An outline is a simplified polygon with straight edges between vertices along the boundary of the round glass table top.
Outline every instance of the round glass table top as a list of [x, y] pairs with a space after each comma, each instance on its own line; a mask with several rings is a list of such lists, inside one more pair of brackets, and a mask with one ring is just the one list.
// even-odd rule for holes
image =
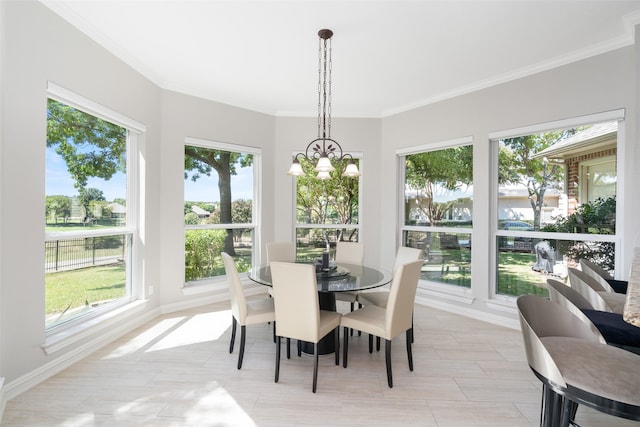
[[[368, 266], [337, 263], [336, 269], [329, 271], [318, 271], [316, 274], [317, 286], [319, 292], [350, 292], [374, 288], [388, 284], [392, 278], [390, 272], [379, 268]], [[260, 266], [262, 267], [253, 268], [248, 271], [248, 277], [252, 280], [263, 285], [272, 286], [271, 272], [269, 266]]]

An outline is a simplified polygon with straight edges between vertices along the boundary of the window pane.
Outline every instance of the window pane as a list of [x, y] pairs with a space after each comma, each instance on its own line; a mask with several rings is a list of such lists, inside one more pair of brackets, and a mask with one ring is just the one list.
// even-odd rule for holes
[[578, 268], [578, 259], [588, 259], [608, 270], [613, 272], [615, 256], [615, 245], [610, 242], [603, 242], [572, 240], [549, 240], [530, 239], [534, 250], [529, 251], [514, 251], [498, 249], [498, 268], [497, 273], [498, 293], [507, 295], [516, 296], [527, 294], [534, 294], [548, 296], [546, 281], [549, 278], [566, 281], [568, 267]]
[[[613, 269], [613, 243], [598, 242], [599, 238], [591, 238], [589, 243], [552, 241], [551, 246], [556, 252], [554, 261], [541, 267], [539, 248], [540, 232], [558, 232], [588, 235], [615, 235], [616, 201], [616, 185], [617, 121], [575, 128], [522, 136], [499, 141], [498, 156], [498, 227], [496, 241], [498, 256], [497, 293], [517, 296], [524, 293], [546, 293], [545, 274], [557, 274], [558, 265], [576, 265], [580, 258], [603, 261], [603, 255]], [[600, 247], [605, 247], [610, 254], [604, 256], [601, 252]]]
[[[219, 229], [206, 229], [202, 230], [185, 230], [185, 281], [191, 281], [225, 275], [225, 270], [220, 254], [224, 249], [229, 230]], [[233, 257], [236, 262], [236, 266], [239, 272], [248, 271], [251, 267], [253, 240], [253, 229], [243, 230], [237, 229], [230, 232], [237, 231], [233, 240]]]
[[[303, 159], [299, 161], [306, 175], [296, 177], [297, 224], [358, 224], [359, 178], [342, 177], [341, 174], [348, 162], [347, 160], [337, 161], [331, 161], [336, 170], [331, 173], [332, 178], [327, 180], [318, 179], [311, 163]], [[357, 165], [360, 161], [355, 159]]]
[[45, 223], [47, 232], [82, 231], [126, 226], [127, 169], [127, 129], [120, 127], [49, 98], [47, 113], [46, 172], [46, 184]]
[[296, 229], [297, 262], [315, 262], [316, 259], [322, 257], [322, 253], [329, 249], [331, 259], [335, 259], [335, 249], [337, 241], [347, 241], [358, 242], [358, 229], [341, 229], [319, 228], [302, 228], [300, 227]]
[[473, 167], [472, 156], [472, 146], [463, 146], [409, 155], [405, 159], [405, 225], [447, 225], [452, 226], [471, 225], [472, 217], [472, 201], [473, 197], [472, 182]]
[[424, 250], [424, 264], [422, 269], [421, 278], [430, 281], [470, 288], [471, 284], [471, 233], [454, 233], [411, 231], [403, 232], [403, 246], [418, 248]]
[[[45, 301], [46, 313], [45, 326], [49, 328], [70, 320], [96, 312], [131, 295], [129, 276], [131, 233], [104, 235], [103, 230], [127, 227], [127, 165], [128, 133], [127, 129], [49, 98], [47, 106], [45, 229]], [[60, 233], [73, 233], [73, 238], [60, 238]]]
[[216, 148], [216, 143], [210, 141], [210, 146], [185, 145], [184, 168], [185, 279], [186, 282], [226, 275], [220, 255], [223, 251], [235, 258], [240, 272], [250, 269], [252, 259], [252, 250], [254, 239], [253, 215], [254, 181], [254, 155], [237, 151], [230, 151]]
[[46, 295], [46, 328], [51, 327], [70, 319], [90, 313], [113, 301], [127, 296], [127, 268], [129, 235], [115, 235], [95, 237], [47, 241], [45, 245], [46, 273], [45, 277]]

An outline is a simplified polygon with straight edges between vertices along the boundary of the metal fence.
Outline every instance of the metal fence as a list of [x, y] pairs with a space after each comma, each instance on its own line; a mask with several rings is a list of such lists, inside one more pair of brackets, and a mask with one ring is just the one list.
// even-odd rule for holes
[[45, 272], [48, 273], [65, 270], [70, 270], [100, 265], [106, 265], [124, 262], [125, 258], [126, 239], [127, 235], [114, 235], [110, 236], [105, 236], [45, 241]]

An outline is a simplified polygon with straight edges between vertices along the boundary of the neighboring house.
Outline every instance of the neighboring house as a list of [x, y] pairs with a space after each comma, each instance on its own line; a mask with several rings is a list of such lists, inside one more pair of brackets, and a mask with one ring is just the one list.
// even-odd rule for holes
[[191, 207], [192, 212], [196, 213], [199, 217], [200, 218], [207, 218], [210, 216], [210, 212], [207, 211], [196, 205], [195, 205]]
[[564, 163], [565, 171], [565, 187], [567, 191], [567, 213], [571, 214], [581, 204], [600, 198], [616, 197], [617, 171], [616, 165], [617, 145], [617, 122], [609, 122], [595, 125], [577, 133], [572, 136], [557, 143], [538, 153], [536, 157], [559, 160]]
[[117, 219], [125, 218], [126, 214], [126, 207], [118, 203], [114, 202], [106, 205], [107, 208], [111, 209], [111, 218], [119, 218]]
[[[499, 187], [498, 206], [498, 220], [523, 220], [532, 222], [534, 218], [534, 212], [531, 206], [527, 189], [521, 185], [505, 185]], [[561, 215], [566, 215], [567, 209], [567, 196], [560, 189], [550, 188], [545, 191], [544, 198], [544, 202], [541, 214], [541, 225], [552, 222], [552, 218]]]

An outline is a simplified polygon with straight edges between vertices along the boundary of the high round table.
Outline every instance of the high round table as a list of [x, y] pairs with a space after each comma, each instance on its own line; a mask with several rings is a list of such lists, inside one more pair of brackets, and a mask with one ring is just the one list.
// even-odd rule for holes
[[[341, 263], [336, 263], [336, 269], [327, 272], [319, 271], [316, 275], [320, 310], [336, 311], [336, 305], [335, 292], [355, 292], [382, 286], [391, 282], [392, 276], [390, 272], [380, 268], [364, 265], [356, 265]], [[271, 268], [267, 265], [248, 270], [248, 277], [252, 280], [266, 286], [272, 286]], [[332, 331], [318, 343], [319, 354], [328, 354], [335, 352], [334, 341], [334, 332]], [[313, 345], [306, 342], [303, 346], [303, 352], [313, 354]]]

